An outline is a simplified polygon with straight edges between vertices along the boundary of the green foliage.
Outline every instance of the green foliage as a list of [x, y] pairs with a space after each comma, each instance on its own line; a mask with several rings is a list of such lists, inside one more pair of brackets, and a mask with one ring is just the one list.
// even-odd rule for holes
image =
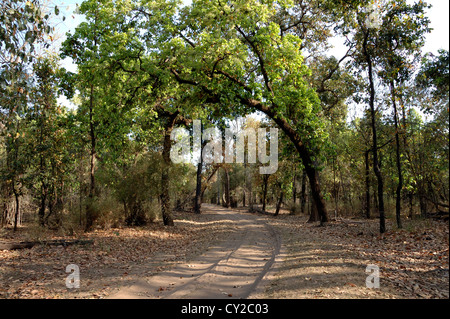
[[[366, 181], [365, 154], [371, 150], [371, 120], [367, 113], [351, 122], [347, 119], [350, 103], [361, 105], [367, 102], [364, 45], [373, 59], [374, 75], [379, 84], [376, 103], [375, 126], [379, 136], [380, 163], [386, 184], [385, 196], [394, 195], [397, 178], [393, 137], [397, 131], [401, 139], [401, 163], [404, 180], [403, 189], [405, 196], [426, 197], [430, 203], [448, 203], [448, 51], [440, 51], [437, 56], [419, 54], [429, 23], [424, 11], [430, 6], [424, 2], [410, 3], [403, 0], [382, 1], [379, 10], [381, 28], [369, 27], [366, 22], [370, 15], [365, 1], [273, 1], [269, 0], [223, 1], [196, 0], [185, 6], [181, 0], [152, 1], [142, 0], [85, 0], [78, 9], [86, 18], [62, 44], [60, 58], [71, 57], [77, 66], [76, 74], [60, 68], [58, 58], [46, 53], [40, 58], [36, 57], [36, 46], [49, 47], [45, 35], [53, 29], [48, 22], [52, 15], [59, 15], [58, 6], [44, 14], [40, 2], [7, 0], [0, 3], [0, 155], [2, 206], [14, 194], [31, 194], [42, 225], [59, 224], [66, 220], [86, 222], [82, 217], [89, 206], [99, 226], [140, 225], [160, 218], [159, 202], [162, 188], [162, 170], [169, 169], [170, 207], [190, 209], [195, 185], [195, 167], [188, 165], [165, 165], [162, 154], [164, 135], [170, 127], [170, 115], [177, 114], [179, 123], [201, 118], [205, 126], [226, 126], [229, 120], [261, 111], [272, 118], [263, 125], [270, 126], [284, 124], [285, 131], [279, 135], [279, 167], [277, 172], [268, 178], [268, 200], [272, 205], [282, 194], [293, 212], [302, 211], [301, 203], [293, 203], [294, 191], [297, 199], [305, 166], [298, 152], [299, 141], [305, 146], [320, 174], [324, 197], [338, 213], [360, 214], [364, 206]], [[237, 202], [256, 194], [259, 200], [264, 180], [254, 165], [226, 166], [229, 176], [231, 197]], [[329, 40], [334, 33], [346, 36], [349, 52], [343, 57], [329, 57]], [[399, 104], [399, 129], [396, 130], [389, 111], [391, 93]], [[207, 197], [214, 198], [224, 181], [221, 168], [215, 186], [207, 185]], [[70, 112], [57, 104], [58, 94], [63, 94], [77, 104]], [[424, 121], [414, 109], [415, 104], [433, 117]], [[374, 175], [370, 172], [369, 185], [371, 196], [376, 186]], [[89, 190], [92, 176], [96, 182], [93, 193]], [[393, 81], [396, 89], [392, 92], [387, 88]], [[261, 125], [248, 119], [246, 125]], [[288, 127], [296, 134], [287, 135]], [[205, 167], [203, 174], [212, 170]]]
[[416, 78], [416, 82], [418, 87], [431, 95], [435, 100], [442, 99], [443, 101], [448, 103], [449, 85], [449, 51], [440, 49], [437, 57], [432, 54], [428, 54], [423, 58], [421, 68]]

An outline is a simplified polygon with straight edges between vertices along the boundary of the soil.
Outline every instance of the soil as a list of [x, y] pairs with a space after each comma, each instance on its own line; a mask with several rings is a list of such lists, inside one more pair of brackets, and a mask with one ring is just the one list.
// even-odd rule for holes
[[[268, 222], [281, 235], [283, 246], [279, 261], [268, 276], [268, 283], [257, 293], [253, 294], [251, 298], [340, 299], [436, 299], [449, 298], [449, 261], [448, 222], [419, 221], [412, 223], [416, 228], [408, 230], [396, 230], [392, 222], [388, 220], [388, 231], [382, 237], [378, 232], [378, 219], [368, 220], [338, 219], [323, 227], [307, 222], [308, 217], [282, 215], [275, 218], [269, 218]], [[379, 274], [379, 288], [371, 288], [374, 279], [367, 277], [374, 274], [373, 267], [377, 267]], [[411, 224], [410, 220], [404, 224]], [[369, 279], [369, 286], [365, 283]]]
[[[307, 216], [293, 216], [283, 212], [277, 217], [248, 212], [244, 209], [226, 209], [218, 206], [202, 204], [202, 214], [175, 212], [175, 227], [164, 227], [160, 222], [137, 228], [117, 228], [96, 231], [78, 236], [52, 236], [48, 239], [71, 239], [94, 240], [92, 245], [51, 246], [37, 245], [29, 249], [0, 251], [0, 298], [196, 298], [245, 298], [334, 299], [399, 298], [404, 299], [449, 298], [448, 253], [448, 222], [423, 221], [405, 222], [405, 230], [398, 230], [388, 221], [388, 232], [381, 236], [377, 233], [377, 220], [337, 219], [323, 227], [307, 222]], [[80, 288], [70, 289], [66, 287], [66, 266], [76, 264], [80, 270]], [[370, 265], [378, 267], [380, 277], [379, 288], [368, 288], [365, 281], [373, 273], [366, 268]], [[0, 240], [9, 242], [26, 239], [27, 230], [23, 229], [16, 233], [8, 232], [2, 234]]]

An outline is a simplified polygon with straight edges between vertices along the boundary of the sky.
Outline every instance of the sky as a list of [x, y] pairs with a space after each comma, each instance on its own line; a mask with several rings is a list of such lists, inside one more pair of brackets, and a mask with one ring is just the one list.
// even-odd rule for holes
[[[433, 29], [431, 33], [426, 36], [426, 43], [423, 49], [423, 53], [430, 52], [436, 54], [439, 49], [444, 49], [449, 50], [449, 0], [428, 0], [428, 3], [432, 5], [432, 8], [428, 10], [427, 14], [430, 19], [431, 23], [430, 27]], [[76, 26], [84, 20], [82, 16], [72, 12], [76, 9], [76, 4], [81, 4], [82, 0], [53, 0], [52, 3], [61, 9], [60, 17], [64, 15], [66, 17], [65, 21], [59, 21], [62, 19], [58, 18], [59, 22], [56, 28], [56, 32], [60, 37], [56, 44], [56, 47], [64, 40], [66, 31], [73, 33]], [[343, 56], [347, 50], [343, 44], [343, 40], [339, 38], [334, 38], [330, 43], [335, 47], [330, 53], [338, 58]], [[62, 62], [62, 65], [68, 70], [74, 72], [76, 71], [76, 67], [69, 58]], [[62, 96], [59, 100], [63, 105], [72, 106], [70, 102]], [[185, 4], [191, 3], [191, 0], [183, 0]], [[411, 0], [407, 1], [412, 3], [416, 1]]]
[[[432, 8], [427, 10], [427, 15], [431, 20], [430, 26], [433, 30], [426, 37], [426, 42], [422, 51], [425, 53], [430, 52], [437, 54], [439, 49], [444, 49], [449, 50], [449, 0], [429, 0], [428, 3], [432, 5]], [[344, 40], [340, 38], [336, 38], [331, 42], [335, 47], [333, 52], [336, 57], [340, 57], [344, 56], [348, 49], [343, 44]], [[407, 1], [410, 3], [414, 3], [416, 1]]]
[[425, 52], [430, 52], [437, 53], [437, 50], [441, 48], [444, 49], [449, 50], [449, 0], [433, 0], [428, 2], [434, 6], [428, 11], [431, 22], [431, 26], [434, 30], [427, 36], [427, 42], [425, 46]]

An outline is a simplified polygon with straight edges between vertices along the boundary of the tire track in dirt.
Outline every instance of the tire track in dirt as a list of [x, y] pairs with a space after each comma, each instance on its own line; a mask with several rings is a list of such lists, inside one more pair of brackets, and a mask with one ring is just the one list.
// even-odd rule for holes
[[272, 266], [280, 251], [281, 243], [280, 238], [273, 227], [269, 225], [259, 216], [227, 209], [213, 205], [203, 205], [203, 211], [214, 214], [219, 218], [232, 221], [234, 230], [229, 232], [228, 236], [215, 245], [210, 246], [206, 252], [192, 260], [184, 262], [170, 269], [146, 278], [142, 278], [130, 286], [121, 289], [109, 298], [116, 299], [140, 298], [147, 299], [199, 299], [246, 298], [256, 289]]

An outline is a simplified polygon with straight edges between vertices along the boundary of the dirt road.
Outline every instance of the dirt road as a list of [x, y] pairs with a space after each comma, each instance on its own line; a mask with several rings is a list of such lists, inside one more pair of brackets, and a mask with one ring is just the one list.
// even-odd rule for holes
[[[285, 213], [275, 216], [245, 213], [245, 208], [227, 209], [211, 205], [203, 205], [201, 215], [174, 211], [175, 227], [164, 227], [160, 221], [143, 227], [124, 227], [99, 230], [86, 234], [81, 238], [63, 238], [49, 234], [45, 240], [69, 240], [80, 239], [93, 241], [92, 245], [71, 245], [66, 247], [49, 245], [36, 245], [30, 249], [0, 250], [0, 299], [55, 298], [75, 299], [82, 298], [174, 298], [195, 299], [200, 298], [297, 299], [350, 299], [431, 298], [448, 299], [448, 223], [426, 220], [405, 221], [405, 230], [396, 230], [395, 219], [387, 220], [388, 232], [380, 237], [378, 220], [337, 219], [324, 228], [307, 222], [308, 216]], [[81, 288], [68, 289], [66, 267], [69, 263], [79, 266], [81, 277]], [[378, 289], [367, 287], [368, 265], [378, 265], [380, 284]], [[28, 239], [25, 232], [14, 233], [12, 229], [7, 237], [16, 242]]]
[[225, 209], [218, 206], [204, 204], [201, 209], [206, 213], [215, 215], [219, 219], [226, 219], [232, 222], [235, 226], [220, 242], [209, 247], [207, 251], [194, 259], [178, 265], [171, 269], [146, 278], [140, 279], [130, 286], [122, 288], [116, 293], [108, 297], [113, 299], [140, 298], [199, 299], [206, 298], [211, 299], [230, 298], [248, 298], [256, 289], [273, 264], [280, 251], [280, 241], [279, 237], [272, 227], [267, 224], [261, 216]]

